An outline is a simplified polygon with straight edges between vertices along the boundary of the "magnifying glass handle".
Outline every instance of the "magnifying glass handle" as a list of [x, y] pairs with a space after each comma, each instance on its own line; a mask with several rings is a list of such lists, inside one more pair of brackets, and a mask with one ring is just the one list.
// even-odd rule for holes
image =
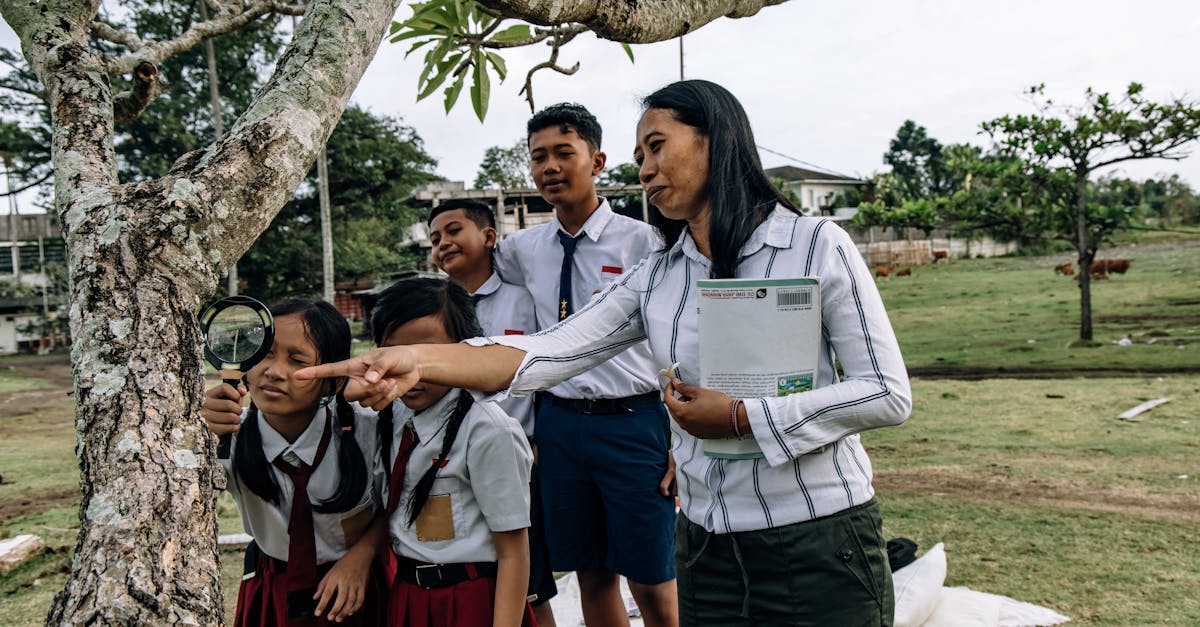
[[[218, 459], [223, 460], [229, 459], [231, 454], [232, 438], [232, 434], [218, 435], [217, 455]], [[223, 378], [222, 381], [231, 386], [236, 390], [241, 383], [241, 379], [235, 378]]]

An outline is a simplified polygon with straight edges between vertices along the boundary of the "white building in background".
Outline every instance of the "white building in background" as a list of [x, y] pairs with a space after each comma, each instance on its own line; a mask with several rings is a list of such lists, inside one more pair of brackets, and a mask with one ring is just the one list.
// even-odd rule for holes
[[868, 185], [867, 181], [827, 171], [790, 166], [781, 166], [764, 170], [768, 177], [784, 181], [786, 190], [794, 194], [800, 201], [800, 207], [806, 215], [828, 215], [840, 206], [836, 200], [850, 190], [861, 192]]
[[66, 342], [65, 332], [60, 330], [62, 325], [48, 325], [56, 330], [48, 330], [47, 321], [56, 321], [65, 299], [66, 285], [54, 285], [54, 273], [47, 270], [56, 264], [61, 268], [65, 260], [65, 246], [58, 227], [47, 214], [14, 214], [0, 217], [0, 325], [0, 354], [41, 351]]

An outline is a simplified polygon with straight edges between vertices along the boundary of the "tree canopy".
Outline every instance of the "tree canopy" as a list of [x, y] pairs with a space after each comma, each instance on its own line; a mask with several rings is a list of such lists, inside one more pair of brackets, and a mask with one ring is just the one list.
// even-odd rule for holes
[[523, 139], [519, 139], [510, 147], [492, 146], [486, 150], [473, 184], [476, 189], [498, 188], [502, 189], [533, 188], [529, 172], [529, 154], [527, 142]]

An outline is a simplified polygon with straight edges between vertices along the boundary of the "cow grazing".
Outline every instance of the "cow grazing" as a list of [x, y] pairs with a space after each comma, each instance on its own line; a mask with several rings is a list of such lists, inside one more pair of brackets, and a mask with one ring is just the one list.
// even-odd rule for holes
[[911, 267], [906, 267], [898, 269], [895, 273], [895, 276], [909, 276], [913, 273]]
[[1061, 275], [1068, 276], [1074, 275], [1074, 267], [1072, 263], [1066, 263], [1064, 264], [1056, 265], [1054, 268], [1056, 273]]
[[875, 265], [875, 277], [885, 277], [890, 276], [893, 270], [892, 266], [888, 265]]
[[1133, 260], [1125, 259], [1106, 259], [1093, 261], [1090, 266], [1090, 270], [1094, 275], [1098, 273], [1107, 275], [1109, 273], [1117, 273], [1122, 274], [1126, 273], [1130, 266]]
[[936, 263], [940, 260], [949, 260], [949, 250], [933, 250], [932, 253], [933, 259], [933, 263]]

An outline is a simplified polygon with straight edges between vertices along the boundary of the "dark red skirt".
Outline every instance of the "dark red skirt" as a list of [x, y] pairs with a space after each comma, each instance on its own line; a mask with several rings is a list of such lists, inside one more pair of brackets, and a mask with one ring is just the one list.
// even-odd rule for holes
[[[235, 627], [374, 627], [382, 625], [386, 610], [386, 583], [389, 579], [384, 574], [376, 559], [373, 564], [366, 586], [363, 606], [353, 615], [338, 623], [322, 618], [309, 617], [289, 620], [287, 616], [286, 564], [260, 553], [255, 576], [243, 580], [239, 588], [235, 618]], [[318, 566], [318, 574], [322, 577], [332, 568], [333, 562]]]
[[[496, 577], [483, 577], [440, 588], [426, 589], [395, 577], [388, 602], [387, 625], [391, 627], [491, 627], [493, 623]], [[522, 627], [536, 627], [532, 609], [526, 602]]]

